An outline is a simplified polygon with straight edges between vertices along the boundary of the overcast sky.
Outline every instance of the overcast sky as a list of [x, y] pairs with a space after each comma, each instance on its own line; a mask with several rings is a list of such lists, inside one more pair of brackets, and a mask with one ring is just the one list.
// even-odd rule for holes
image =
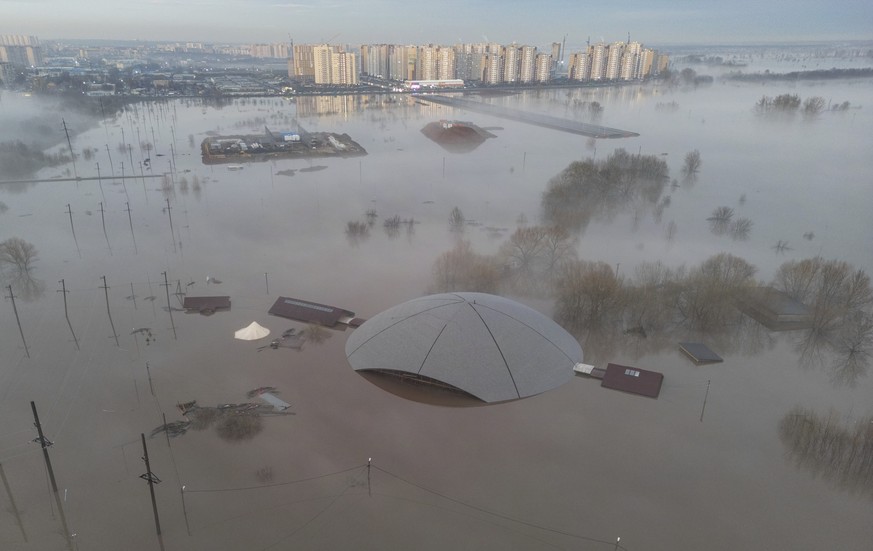
[[0, 34], [35, 35], [41, 39], [92, 38], [249, 43], [286, 41], [290, 36], [296, 43], [329, 42], [355, 45], [363, 43], [446, 43], [487, 41], [545, 46], [566, 36], [568, 45], [584, 43], [586, 39], [612, 41], [630, 38], [648, 44], [704, 43], [715, 44], [761, 42], [873, 39], [873, 0], [623, 0], [618, 2], [571, 0], [123, 0], [0, 0]]

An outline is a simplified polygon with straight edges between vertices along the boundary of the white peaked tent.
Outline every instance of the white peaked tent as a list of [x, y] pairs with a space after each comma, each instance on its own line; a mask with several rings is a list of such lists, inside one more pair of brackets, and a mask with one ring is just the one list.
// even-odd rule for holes
[[233, 336], [237, 339], [246, 340], [257, 340], [265, 337], [270, 334], [270, 330], [260, 325], [256, 322], [252, 322], [249, 326], [236, 331]]

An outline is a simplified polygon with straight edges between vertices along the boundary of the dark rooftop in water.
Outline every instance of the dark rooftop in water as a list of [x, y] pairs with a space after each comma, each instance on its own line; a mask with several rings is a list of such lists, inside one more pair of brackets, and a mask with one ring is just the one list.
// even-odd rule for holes
[[211, 314], [218, 310], [230, 309], [231, 305], [229, 296], [213, 296], [197, 297], [185, 296], [183, 303], [183, 307], [187, 312], [192, 313]]
[[600, 385], [603, 387], [654, 398], [659, 396], [664, 376], [660, 373], [633, 367], [609, 363]]
[[288, 297], [279, 297], [267, 313], [274, 315], [308, 323], [316, 323], [328, 327], [333, 327], [338, 323], [348, 323], [355, 318], [355, 313], [347, 310], [331, 306]]
[[808, 328], [811, 322], [811, 311], [806, 305], [792, 298], [784, 292], [769, 286], [754, 287], [738, 298], [737, 305], [742, 312], [751, 317], [769, 329], [774, 330], [786, 330]]
[[680, 350], [681, 350], [697, 364], [722, 362], [724, 360], [709, 348], [709, 347], [702, 343], [690, 342], [680, 342], [679, 345]]

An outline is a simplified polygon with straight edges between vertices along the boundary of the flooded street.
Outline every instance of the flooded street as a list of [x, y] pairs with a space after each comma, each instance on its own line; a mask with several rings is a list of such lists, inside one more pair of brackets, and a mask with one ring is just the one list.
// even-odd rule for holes
[[[725, 251], [757, 267], [754, 279], [769, 285], [783, 262], [821, 256], [873, 274], [873, 133], [873, 83], [868, 79], [754, 83], [717, 80], [697, 87], [650, 85], [529, 91], [478, 98], [496, 105], [637, 132], [638, 137], [602, 141], [398, 95], [236, 99], [221, 107], [186, 99], [134, 104], [129, 111], [72, 137], [77, 175], [101, 180], [0, 185], [0, 241], [17, 235], [39, 252], [29, 284], [14, 291], [20, 330], [9, 298], [0, 310], [0, 462], [9, 486], [0, 491], [0, 549], [158, 549], [140, 436], [146, 435], [165, 549], [610, 549], [647, 550], [869, 549], [873, 536], [873, 470], [841, 479], [839, 462], [793, 455], [779, 427], [802, 407], [848, 431], [873, 418], [873, 384], [869, 359], [848, 378], [830, 355], [814, 362], [798, 353], [803, 331], [770, 332], [751, 322], [731, 335], [702, 336], [725, 361], [696, 367], [671, 339], [669, 346], [581, 341], [587, 363], [633, 365], [665, 374], [664, 386], [656, 400], [600, 388], [598, 381], [579, 377], [554, 390], [518, 401], [471, 407], [462, 399], [407, 400], [403, 395], [420, 391], [361, 376], [348, 365], [344, 344], [354, 328], [330, 329], [296, 349], [263, 347], [288, 329], [310, 330], [305, 324], [266, 314], [279, 295], [334, 305], [368, 319], [394, 305], [433, 292], [433, 262], [463, 239], [479, 254], [494, 255], [520, 225], [545, 223], [542, 200], [550, 180], [575, 160], [605, 160], [617, 149], [664, 159], [671, 175], [659, 193], [609, 203], [573, 229], [577, 257], [605, 263], [627, 278], [644, 262], [691, 267]], [[308, 131], [347, 134], [369, 152], [365, 157], [255, 162], [236, 170], [201, 163], [200, 143], [208, 136], [295, 130], [295, 120]], [[261, 432], [240, 441], [223, 438], [216, 425], [193, 427], [171, 440], [152, 429], [184, 418], [176, 405], [194, 400], [201, 406], [249, 402], [247, 391], [270, 385], [295, 415], [263, 417]], [[764, 119], [753, 112], [758, 99], [788, 93], [851, 104], [852, 109], [784, 120]], [[493, 134], [468, 153], [450, 153], [420, 131], [439, 119], [469, 121]], [[33, 423], [30, 401], [38, 408], [72, 541], [66, 543]], [[206, 316], [181, 312], [179, 296], [229, 295], [232, 309]], [[752, 223], [741, 239], [712, 231], [712, 211], [724, 205]], [[3, 95], [0, 120], [38, 107], [38, 99]], [[260, 341], [235, 340], [233, 334], [254, 321], [272, 330]], [[552, 296], [512, 296], [551, 317], [556, 304]], [[697, 149], [703, 162], [695, 178], [682, 178], [683, 159]], [[348, 222], [366, 222], [368, 210], [377, 214], [365, 235], [349, 235]], [[38, 178], [66, 177], [67, 165], [40, 170]], [[460, 231], [449, 226], [455, 206], [467, 217]], [[595, 121], [583, 107], [594, 100], [604, 108]], [[394, 216], [413, 222], [386, 228], [384, 221]]]

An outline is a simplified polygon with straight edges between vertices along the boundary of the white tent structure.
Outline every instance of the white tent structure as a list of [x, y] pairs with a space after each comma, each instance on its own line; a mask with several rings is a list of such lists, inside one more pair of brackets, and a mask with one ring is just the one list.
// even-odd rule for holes
[[266, 337], [270, 334], [270, 330], [262, 326], [256, 322], [252, 322], [250, 325], [235, 332], [234, 337], [241, 340], [257, 340]]
[[427, 296], [405, 302], [374, 316], [357, 328], [347, 341], [346, 351], [349, 362], [355, 371], [372, 371], [437, 382], [453, 387], [487, 402], [498, 402], [531, 396], [557, 387], [573, 378], [573, 367], [583, 359], [583, 352], [577, 340], [546, 316], [524, 305], [502, 297], [480, 293], [448, 293]]

